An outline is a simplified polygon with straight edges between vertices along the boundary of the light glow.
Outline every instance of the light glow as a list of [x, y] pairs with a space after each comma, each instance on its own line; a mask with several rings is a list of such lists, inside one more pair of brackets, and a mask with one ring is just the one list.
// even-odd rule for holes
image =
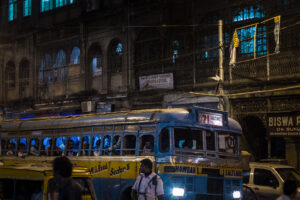
[[180, 188], [174, 187], [176, 188], [173, 188], [172, 192], [173, 196], [181, 197], [184, 196], [184, 188]]
[[241, 192], [239, 191], [234, 191], [233, 194], [233, 199], [237, 199], [241, 198]]

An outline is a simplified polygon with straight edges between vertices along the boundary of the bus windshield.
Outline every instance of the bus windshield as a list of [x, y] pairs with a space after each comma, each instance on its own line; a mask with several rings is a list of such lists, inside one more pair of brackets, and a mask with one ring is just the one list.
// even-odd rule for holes
[[[206, 150], [207, 151], [217, 151], [221, 154], [238, 154], [238, 135], [228, 132], [217, 132], [207, 131], [199, 129], [185, 128], [178, 127], [174, 129], [174, 146], [177, 152], [181, 153], [188, 152], [193, 152]], [[218, 143], [216, 146], [216, 139], [215, 134], [218, 134]], [[204, 149], [204, 144], [203, 139], [205, 139], [206, 146]]]
[[174, 128], [174, 144], [175, 148], [189, 151], [196, 150], [203, 150], [203, 141], [202, 130], [198, 129], [182, 128]]

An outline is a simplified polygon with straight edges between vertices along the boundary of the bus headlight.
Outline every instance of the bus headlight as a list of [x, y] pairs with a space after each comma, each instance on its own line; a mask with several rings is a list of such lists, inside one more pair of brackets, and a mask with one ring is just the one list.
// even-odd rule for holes
[[173, 196], [181, 197], [184, 196], [184, 191], [185, 193], [184, 188], [180, 188], [174, 187], [172, 191]]
[[239, 191], [234, 191], [233, 194], [233, 199], [237, 199], [241, 198], [241, 192]]

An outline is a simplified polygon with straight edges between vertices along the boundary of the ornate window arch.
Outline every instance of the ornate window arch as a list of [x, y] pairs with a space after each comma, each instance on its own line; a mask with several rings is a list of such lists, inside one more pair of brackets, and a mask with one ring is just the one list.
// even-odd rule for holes
[[70, 65], [80, 64], [80, 48], [76, 46], [72, 49], [72, 51], [70, 57]]
[[16, 70], [14, 62], [10, 61], [9, 61], [6, 66], [5, 75], [6, 73], [6, 88], [9, 89], [15, 89], [16, 83]]
[[92, 44], [90, 48], [89, 47], [88, 56], [88, 60], [91, 73], [91, 74], [93, 77], [102, 75], [103, 71], [103, 56], [101, 48], [98, 44]]
[[111, 42], [108, 54], [109, 64], [110, 73], [118, 73], [122, 71], [122, 63], [123, 49], [123, 45], [120, 40], [115, 40]]

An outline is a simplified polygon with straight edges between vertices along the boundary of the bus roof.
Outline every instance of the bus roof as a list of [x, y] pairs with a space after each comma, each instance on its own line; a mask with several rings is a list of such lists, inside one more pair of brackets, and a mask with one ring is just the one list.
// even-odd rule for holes
[[106, 125], [114, 125], [142, 123], [153, 123], [174, 121], [177, 122], [184, 122], [190, 124], [195, 123], [197, 119], [197, 112], [205, 112], [216, 113], [223, 116], [222, 118], [226, 121], [228, 121], [228, 128], [234, 128], [235, 131], [241, 133], [241, 129], [239, 125], [236, 121], [232, 119], [228, 120], [228, 117], [226, 112], [208, 109], [206, 108], [193, 107], [191, 108], [178, 108], [158, 109], [154, 109], [138, 110], [118, 112], [106, 113], [96, 113], [63, 117], [47, 117], [31, 119], [27, 119], [5, 120], [0, 123], [0, 127], [2, 132], [18, 131], [30, 131], [51, 129], [70, 128], [80, 128], [93, 126]]

